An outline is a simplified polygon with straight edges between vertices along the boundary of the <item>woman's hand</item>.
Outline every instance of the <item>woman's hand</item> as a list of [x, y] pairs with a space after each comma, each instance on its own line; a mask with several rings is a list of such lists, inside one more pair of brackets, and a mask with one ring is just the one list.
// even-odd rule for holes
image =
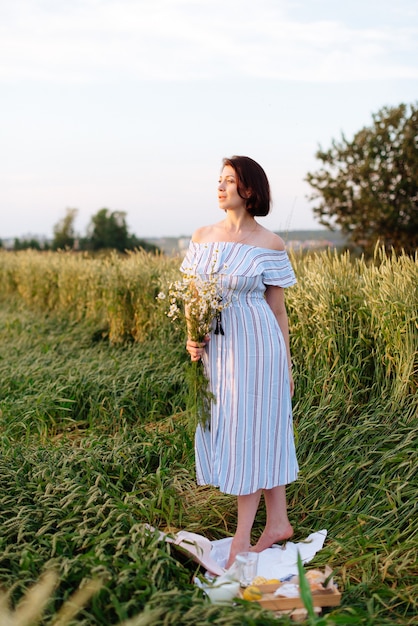
[[208, 343], [210, 339], [209, 335], [206, 335], [203, 342], [198, 342], [188, 339], [186, 345], [186, 349], [189, 353], [192, 361], [196, 361], [200, 360], [204, 352], [206, 344]]

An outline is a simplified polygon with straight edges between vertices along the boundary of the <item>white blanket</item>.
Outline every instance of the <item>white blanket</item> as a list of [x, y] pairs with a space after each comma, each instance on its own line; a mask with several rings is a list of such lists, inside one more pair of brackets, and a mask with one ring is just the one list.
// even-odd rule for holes
[[[322, 548], [327, 535], [327, 530], [324, 529], [311, 534], [303, 541], [296, 543], [288, 541], [283, 545], [278, 545], [265, 550], [259, 554], [257, 575], [270, 579], [275, 578], [275, 579], [284, 580], [298, 574], [297, 567], [297, 555], [299, 551], [303, 564], [310, 562], [316, 553]], [[229, 554], [232, 537], [211, 542], [212, 544], [211, 556], [221, 567], [225, 567]]]

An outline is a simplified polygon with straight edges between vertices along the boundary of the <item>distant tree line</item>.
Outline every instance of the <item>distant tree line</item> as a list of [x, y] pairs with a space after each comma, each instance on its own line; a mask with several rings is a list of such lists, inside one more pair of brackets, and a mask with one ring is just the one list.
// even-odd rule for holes
[[65, 249], [74, 249], [90, 251], [97, 251], [107, 249], [113, 249], [122, 252], [139, 248], [152, 252], [159, 251], [158, 247], [149, 243], [133, 234], [129, 233], [126, 221], [126, 212], [120, 211], [111, 211], [106, 208], [102, 208], [92, 217], [85, 237], [77, 237], [74, 226], [74, 222], [77, 214], [77, 209], [68, 209], [63, 219], [54, 226], [54, 234], [52, 245], [52, 250]]
[[122, 211], [111, 211], [106, 208], [101, 209], [92, 217], [85, 237], [77, 235], [74, 224], [78, 210], [70, 207], [63, 218], [54, 226], [52, 243], [42, 242], [36, 239], [14, 239], [14, 250], [20, 250], [30, 248], [34, 249], [69, 250], [78, 250], [96, 252], [102, 250], [115, 250], [123, 252], [140, 248], [146, 251], [155, 253], [160, 251], [158, 247], [133, 234], [129, 233], [126, 221], [126, 213]]
[[50, 245], [46, 242], [42, 242], [35, 238], [25, 239], [15, 238], [14, 241], [13, 249], [16, 250], [34, 249], [39, 250], [45, 250], [50, 249]]

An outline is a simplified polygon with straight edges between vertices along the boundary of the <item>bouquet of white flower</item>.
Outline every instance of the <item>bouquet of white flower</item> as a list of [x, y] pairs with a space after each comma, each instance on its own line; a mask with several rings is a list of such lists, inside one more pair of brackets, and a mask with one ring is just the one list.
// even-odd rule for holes
[[[208, 278], [203, 278], [197, 275], [184, 274], [182, 279], [169, 284], [168, 296], [161, 291], [156, 298], [163, 300], [168, 299], [169, 307], [166, 315], [174, 321], [181, 319], [187, 326], [188, 336], [192, 341], [203, 342], [207, 334], [211, 331], [214, 320], [216, 320], [215, 334], [223, 334], [221, 319], [221, 312], [226, 306], [219, 294], [217, 277], [212, 275]], [[202, 360], [190, 363], [190, 373], [188, 377], [189, 387], [189, 398], [188, 409], [192, 411], [203, 425], [207, 425], [210, 414], [210, 401], [216, 401], [209, 389], [207, 378], [205, 374]]]

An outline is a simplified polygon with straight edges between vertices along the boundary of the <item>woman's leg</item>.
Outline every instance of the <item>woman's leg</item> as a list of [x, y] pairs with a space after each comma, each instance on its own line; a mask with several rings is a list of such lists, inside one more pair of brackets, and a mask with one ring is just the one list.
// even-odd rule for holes
[[261, 489], [256, 492], [251, 494], [239, 496], [237, 498], [238, 514], [237, 527], [235, 535], [232, 542], [229, 558], [227, 564], [227, 568], [231, 566], [235, 560], [236, 555], [240, 552], [247, 551], [250, 549], [251, 543], [251, 532], [261, 495]]
[[266, 526], [256, 545], [252, 549], [257, 552], [261, 552], [266, 549], [271, 547], [275, 543], [288, 539], [293, 535], [293, 529], [289, 521], [287, 513], [286, 492], [286, 486], [282, 485], [268, 490], [264, 490], [264, 496], [266, 507]]

